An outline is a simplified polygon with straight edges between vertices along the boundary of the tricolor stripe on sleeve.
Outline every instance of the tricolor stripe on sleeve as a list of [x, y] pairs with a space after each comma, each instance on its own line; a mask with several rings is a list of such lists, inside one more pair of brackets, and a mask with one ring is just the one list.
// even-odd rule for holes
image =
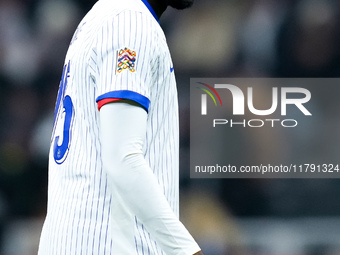
[[100, 112], [101, 107], [105, 105], [106, 104], [113, 102], [123, 100], [119, 98], [106, 98], [104, 99], [103, 99], [99, 101], [97, 101], [98, 109]]
[[145, 108], [148, 113], [149, 110], [150, 100], [146, 97], [138, 93], [132, 91], [126, 90], [122, 90], [118, 91], [112, 91], [104, 94], [100, 96], [96, 99], [96, 101], [98, 105], [98, 111], [104, 105], [108, 103], [113, 102], [119, 100], [126, 99], [131, 100], [139, 104], [144, 108]]

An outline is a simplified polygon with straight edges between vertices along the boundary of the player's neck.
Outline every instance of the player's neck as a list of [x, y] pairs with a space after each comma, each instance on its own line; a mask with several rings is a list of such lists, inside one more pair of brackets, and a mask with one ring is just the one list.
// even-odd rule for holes
[[158, 19], [160, 18], [163, 13], [166, 9], [168, 4], [167, 1], [168, 0], [147, 0], [155, 12], [158, 17]]

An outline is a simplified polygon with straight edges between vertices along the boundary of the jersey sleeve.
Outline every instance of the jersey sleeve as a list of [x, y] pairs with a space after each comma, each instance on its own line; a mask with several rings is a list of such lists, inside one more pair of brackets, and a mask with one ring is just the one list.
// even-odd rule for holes
[[96, 100], [101, 106], [112, 99], [127, 99], [135, 101], [148, 111], [150, 103], [150, 87], [152, 83], [152, 71], [157, 59], [157, 55], [154, 51], [154, 34], [152, 29], [154, 21], [144, 14], [137, 11], [124, 11], [112, 18], [108, 18], [102, 25], [100, 31], [97, 31], [98, 35], [96, 43], [97, 73], [97, 87]]

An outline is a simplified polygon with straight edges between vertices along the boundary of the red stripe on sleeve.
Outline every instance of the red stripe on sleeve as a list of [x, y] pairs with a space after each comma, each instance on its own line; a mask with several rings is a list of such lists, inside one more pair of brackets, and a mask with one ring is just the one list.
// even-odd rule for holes
[[123, 99], [117, 98], [107, 98], [103, 99], [97, 102], [98, 106], [98, 110], [100, 110], [102, 106], [108, 103], [109, 103], [122, 100]]

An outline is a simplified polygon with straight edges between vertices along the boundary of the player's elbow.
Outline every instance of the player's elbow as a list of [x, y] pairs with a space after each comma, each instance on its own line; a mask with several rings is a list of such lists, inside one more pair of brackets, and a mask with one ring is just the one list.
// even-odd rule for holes
[[128, 173], [132, 173], [138, 171], [138, 170], [142, 164], [145, 164], [145, 160], [143, 154], [143, 141], [141, 140], [135, 139], [130, 142], [126, 142], [120, 146], [116, 147], [103, 157], [103, 166], [111, 180], [118, 185], [120, 185], [123, 176]]
[[145, 165], [146, 163], [142, 153], [138, 151], [122, 154], [114, 165], [106, 165], [107, 171], [107, 175], [111, 184], [115, 187], [114, 190], [119, 193], [123, 197], [132, 189], [135, 183], [139, 181], [140, 176], [143, 174], [142, 171], [145, 167], [140, 167]]

